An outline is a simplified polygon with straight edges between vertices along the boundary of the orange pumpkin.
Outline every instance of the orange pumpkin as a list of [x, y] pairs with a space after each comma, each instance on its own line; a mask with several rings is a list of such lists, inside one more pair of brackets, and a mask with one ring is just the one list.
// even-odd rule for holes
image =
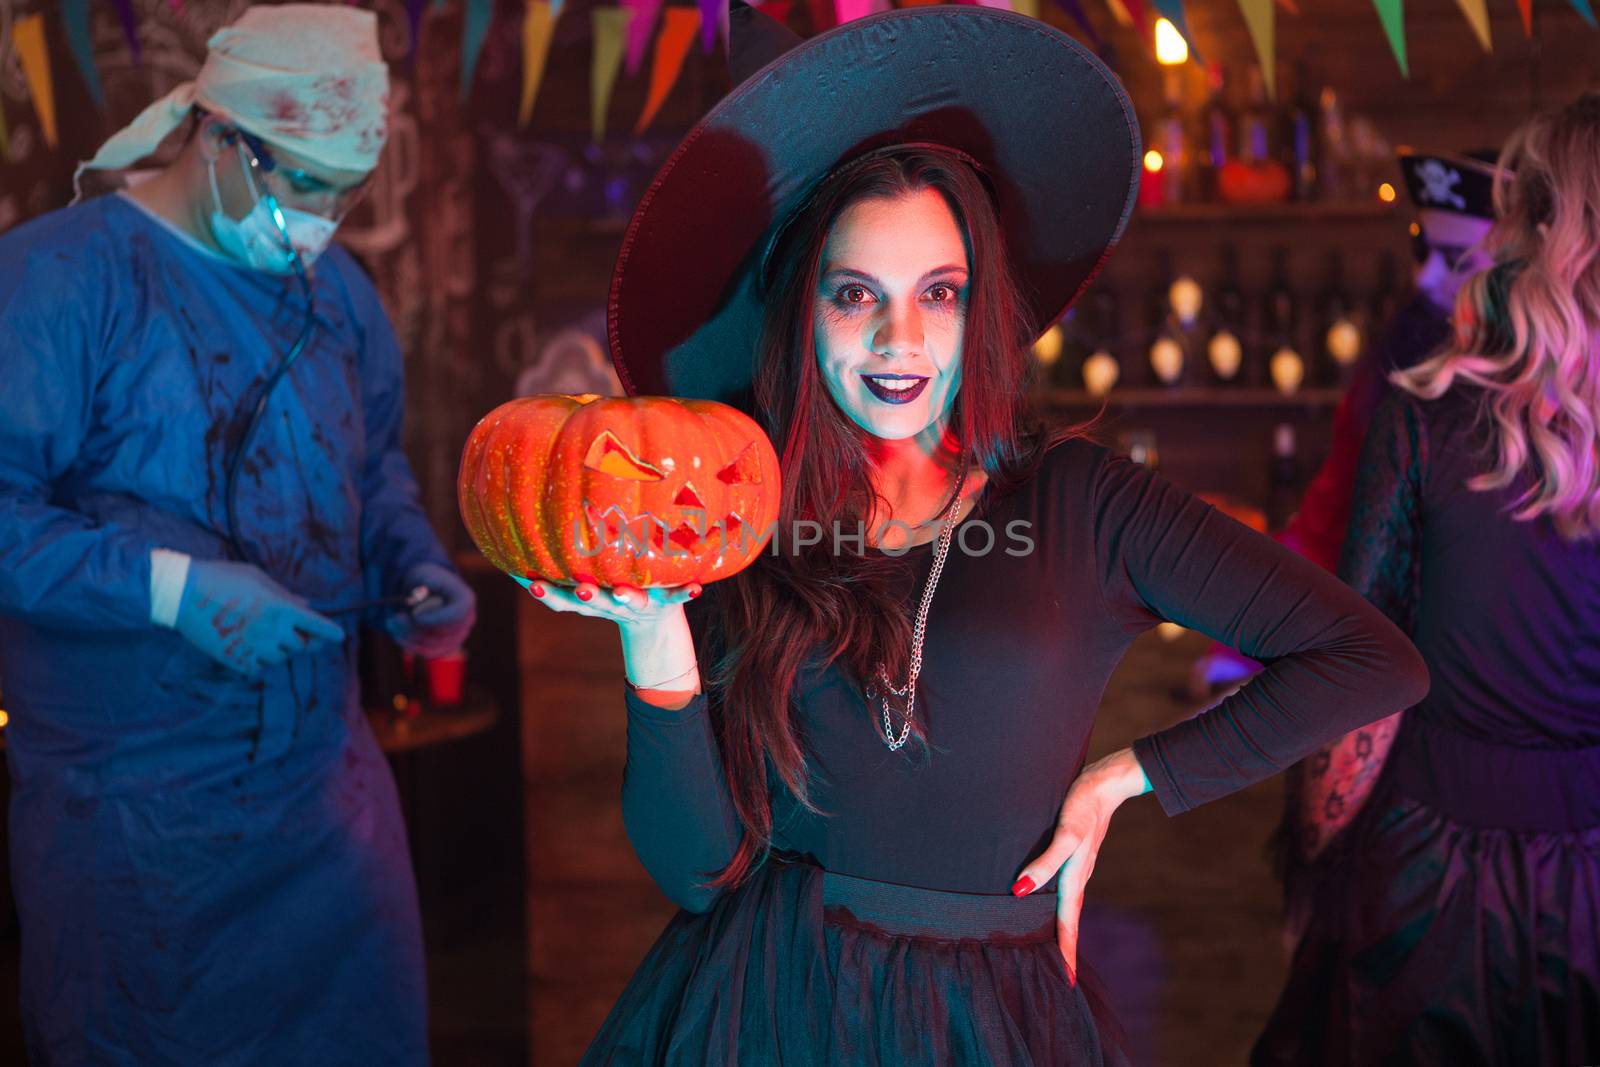
[[615, 398], [588, 395], [535, 395], [502, 404], [478, 422], [465, 445], [458, 480], [458, 501], [466, 528], [485, 557], [507, 573], [611, 587], [622, 584], [645, 587], [711, 582], [737, 573], [755, 559], [773, 534], [780, 499], [780, 474], [775, 452], [761, 428], [745, 414], [717, 402], [659, 397]]

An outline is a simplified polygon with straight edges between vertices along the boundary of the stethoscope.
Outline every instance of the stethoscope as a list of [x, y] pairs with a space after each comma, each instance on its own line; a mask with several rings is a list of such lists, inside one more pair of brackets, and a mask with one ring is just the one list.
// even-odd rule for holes
[[[308, 341], [315, 322], [315, 298], [308, 271], [289, 234], [286, 220], [278, 202], [263, 179], [255, 184], [287, 249], [291, 265], [302, 290], [304, 310], [301, 328], [287, 355], [262, 386], [244, 430], [227, 462], [224, 503], [230, 549], [236, 559], [260, 566], [246, 551], [239, 532], [236, 503], [237, 477], [245, 454], [276, 387], [300, 356]], [[419, 586], [402, 595], [378, 598], [342, 607], [322, 609], [323, 614], [333, 616], [358, 613], [375, 607], [402, 607], [411, 614], [433, 595], [427, 586]], [[265, 171], [258, 157], [243, 144], [233, 141], [253, 172]]]
[[[290, 237], [286, 221], [276, 198], [267, 186], [263, 177], [257, 184], [261, 196], [288, 251], [291, 265], [300, 284], [304, 300], [303, 322], [298, 335], [285, 358], [264, 383], [245, 428], [227, 463], [224, 502], [229, 544], [234, 556], [240, 560], [258, 564], [245, 550], [239, 531], [236, 506], [237, 476], [244, 456], [276, 387], [299, 357], [308, 341], [315, 322], [315, 302], [313, 289], [305, 265]], [[252, 171], [263, 173], [260, 159], [242, 144], [232, 142], [246, 160]]]

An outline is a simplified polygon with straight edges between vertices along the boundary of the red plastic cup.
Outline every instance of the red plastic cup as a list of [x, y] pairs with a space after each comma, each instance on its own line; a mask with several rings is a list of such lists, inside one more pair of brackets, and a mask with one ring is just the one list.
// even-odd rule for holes
[[443, 656], [424, 660], [430, 700], [437, 707], [452, 707], [461, 704], [463, 699], [466, 661], [465, 651], [458, 651]]

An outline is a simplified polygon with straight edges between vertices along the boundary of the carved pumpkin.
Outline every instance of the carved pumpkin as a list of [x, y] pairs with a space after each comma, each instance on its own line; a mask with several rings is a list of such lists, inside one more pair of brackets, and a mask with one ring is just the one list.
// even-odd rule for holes
[[741, 412], [716, 402], [659, 397], [615, 398], [588, 395], [541, 395], [517, 399], [497, 407], [477, 424], [465, 445], [458, 481], [458, 499], [465, 526], [484, 556], [507, 573], [600, 585], [669, 586], [727, 578], [752, 562], [770, 539], [780, 502], [780, 474], [775, 452], [759, 425]]

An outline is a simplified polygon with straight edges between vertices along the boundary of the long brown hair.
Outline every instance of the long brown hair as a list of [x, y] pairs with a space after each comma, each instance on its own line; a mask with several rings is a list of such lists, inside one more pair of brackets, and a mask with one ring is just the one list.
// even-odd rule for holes
[[1496, 265], [1467, 282], [1456, 299], [1454, 343], [1444, 353], [1392, 377], [1400, 387], [1429, 400], [1444, 394], [1457, 379], [1479, 390], [1482, 410], [1492, 426], [1495, 456], [1491, 469], [1466, 483], [1475, 490], [1492, 491], [1517, 483], [1520, 491], [1512, 503], [1514, 519], [1527, 521], [1548, 514], [1560, 535], [1571, 542], [1600, 538], [1600, 93], [1589, 92], [1564, 109], [1536, 117], [1513, 135], [1502, 153], [1494, 193], [1497, 220], [1486, 241]]
[[[977, 171], [954, 153], [931, 146], [907, 146], [867, 154], [832, 173], [789, 221], [768, 254], [766, 310], [755, 384], [756, 414], [777, 448], [783, 475], [777, 550], [714, 589], [708, 680], [716, 732], [732, 797], [746, 833], [732, 861], [710, 885], [738, 886], [768, 854], [772, 833], [768, 765], [802, 804], [816, 812], [807, 787], [807, 759], [791, 706], [799, 671], [837, 664], [860, 692], [882, 662], [890, 677], [905, 677], [910, 657], [911, 623], [892, 581], [901, 564], [891, 557], [837, 552], [831, 538], [804, 549], [792, 545], [796, 522], [815, 521], [823, 531], [856, 530], [877, 503], [865, 433], [831, 399], [815, 358], [813, 318], [823, 248], [835, 222], [850, 205], [866, 199], [899, 197], [932, 188], [942, 194], [963, 233], [970, 269], [961, 354], [963, 378], [951, 410], [951, 431], [959, 446], [956, 470], [980, 467], [987, 473], [986, 496], [1004, 495], [1032, 475], [1045, 449], [1075, 431], [1049, 432], [1033, 418], [1027, 399], [1031, 367], [1028, 346], [1035, 324], [1028, 322], [1007, 257], [993, 200]], [[871, 744], [872, 711], [864, 700], [862, 742]]]

